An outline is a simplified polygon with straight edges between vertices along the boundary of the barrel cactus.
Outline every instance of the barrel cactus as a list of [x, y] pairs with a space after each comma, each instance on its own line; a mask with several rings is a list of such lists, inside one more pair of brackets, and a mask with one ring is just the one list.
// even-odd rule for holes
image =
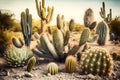
[[108, 39], [109, 31], [108, 24], [107, 26], [106, 22], [103, 21], [99, 23], [98, 24], [96, 28], [96, 34], [100, 35], [99, 36], [97, 42], [99, 45], [105, 45], [105, 44]]
[[91, 48], [87, 50], [81, 55], [80, 65], [80, 69], [81, 68], [83, 73], [86, 74], [90, 74], [90, 73], [94, 75], [105, 76], [110, 77], [112, 73], [113, 69], [113, 61], [112, 57], [111, 57], [109, 52], [106, 50], [102, 48]]
[[27, 71], [30, 72], [35, 64], [36, 62], [36, 58], [34, 56], [30, 58], [27, 65]]
[[9, 47], [6, 51], [4, 55], [5, 59], [7, 60], [8, 66], [15, 67], [25, 66], [30, 58], [33, 56], [32, 52], [29, 48], [25, 47], [19, 48], [13, 47]]
[[76, 70], [77, 61], [75, 57], [70, 55], [70, 56], [67, 57], [65, 62], [66, 72], [71, 73], [75, 72]]
[[52, 62], [47, 65], [47, 69], [48, 73], [51, 73], [49, 74], [54, 75], [58, 73], [58, 65], [56, 63]]

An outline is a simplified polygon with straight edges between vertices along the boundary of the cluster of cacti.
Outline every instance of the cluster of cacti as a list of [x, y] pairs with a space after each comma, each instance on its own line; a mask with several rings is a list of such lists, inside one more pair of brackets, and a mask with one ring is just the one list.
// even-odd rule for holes
[[34, 0], [36, 1], [36, 7], [38, 15], [41, 19], [41, 31], [39, 32], [44, 32], [46, 30], [47, 24], [49, 24], [51, 21], [53, 16], [54, 8], [55, 7], [49, 7], [49, 5], [46, 9], [45, 5], [45, 1], [43, 0], [41, 1], [43, 2], [38, 2], [38, 0]]
[[29, 47], [30, 45], [31, 38], [32, 34], [32, 16], [33, 15], [29, 14], [29, 9], [27, 7], [26, 12], [22, 12], [21, 15], [21, 24], [22, 32], [24, 37], [25, 45]]
[[17, 48], [21, 48], [22, 47], [24, 43], [21, 38], [19, 38], [13, 37], [12, 40], [13, 45], [17, 47]]
[[82, 52], [80, 63], [80, 68], [81, 68], [83, 73], [86, 74], [90, 74], [90, 73], [94, 75], [105, 76], [109, 77], [110, 76], [111, 76], [113, 69], [113, 62], [112, 57], [111, 57], [109, 52], [102, 48], [91, 48], [87, 50], [83, 53]]
[[51, 73], [49, 74], [54, 75], [58, 73], [58, 65], [56, 63], [52, 62], [47, 65], [47, 69], [48, 73]]
[[97, 43], [100, 45], [105, 45], [106, 42], [109, 34], [109, 29], [107, 24], [105, 23], [107, 22], [102, 21], [98, 23], [96, 29], [96, 35], [97, 33], [99, 37], [98, 38]]
[[96, 21], [94, 21], [94, 14], [92, 9], [90, 8], [88, 9], [87, 9], [84, 15], [84, 24], [86, 28], [87, 26], [90, 30], [94, 29], [96, 25]]
[[8, 66], [15, 67], [25, 66], [26, 65], [28, 61], [33, 55], [32, 51], [27, 47], [18, 48], [14, 47], [9, 47], [6, 51], [4, 55], [5, 59], [7, 60]]
[[108, 10], [110, 11], [109, 14], [106, 15], [105, 4], [103, 1], [100, 13], [100, 15], [104, 20], [105, 22], [106, 20], [107, 25], [112, 19], [112, 9]]
[[77, 60], [73, 55], [72, 57], [71, 55], [67, 57], [65, 61], [65, 64], [66, 72], [71, 73], [75, 72], [76, 70]]
[[27, 71], [30, 72], [34, 66], [36, 62], [36, 58], [34, 56], [30, 58], [27, 65]]

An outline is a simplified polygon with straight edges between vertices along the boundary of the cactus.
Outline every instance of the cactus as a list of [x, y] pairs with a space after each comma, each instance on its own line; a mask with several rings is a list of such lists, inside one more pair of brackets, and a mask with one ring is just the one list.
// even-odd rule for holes
[[58, 73], [58, 65], [56, 63], [52, 62], [47, 65], [47, 69], [48, 73], [51, 73], [49, 74], [54, 75]]
[[110, 9], [110, 11], [106, 16], [105, 4], [103, 1], [100, 13], [100, 15], [108, 25], [111, 20], [112, 22], [112, 9]]
[[12, 38], [12, 42], [14, 45], [15, 46], [18, 48], [21, 48], [23, 45], [24, 44], [22, 40], [20, 39], [22, 38], [18, 38], [14, 37]]
[[99, 45], [105, 45], [105, 44], [107, 40], [107, 36], [109, 35], [109, 31], [108, 26], [106, 23], [106, 22], [103, 21], [99, 23], [98, 24], [96, 28], [96, 34], [100, 35], [99, 36], [97, 42]]
[[28, 72], [30, 72], [35, 64], [36, 62], [36, 58], [34, 56], [30, 58], [28, 62], [27, 69]]
[[6, 51], [4, 56], [7, 61], [8, 65], [8, 66], [15, 67], [25, 66], [27, 63], [27, 62], [29, 59], [30, 58], [33, 56], [32, 52], [29, 48], [25, 47], [19, 48], [13, 47], [9, 47]]
[[74, 27], [74, 20], [72, 18], [69, 23], [69, 30], [72, 31]]
[[65, 61], [66, 72], [71, 73], [75, 72], [76, 70], [77, 61], [76, 58], [70, 55], [70, 56], [67, 57]]
[[86, 74], [90, 74], [90, 73], [94, 75], [105, 76], [110, 77], [112, 73], [113, 69], [113, 62], [112, 58], [107, 50], [106, 50], [102, 48], [91, 48], [87, 50], [81, 55], [80, 65], [80, 69], [81, 68], [83, 73]]
[[36, 4], [36, 7], [38, 15], [41, 19], [41, 33], [45, 31], [46, 29], [46, 27], [52, 20], [54, 9], [54, 7], [49, 7], [49, 5], [46, 9], [45, 4], [45, 0], [42, 0], [42, 2], [38, 2], [38, 0], [35, 0]]
[[87, 26], [90, 30], [94, 29], [96, 25], [96, 21], [94, 21], [94, 14], [92, 9], [90, 8], [88, 9], [87, 9], [84, 15], [84, 24], [86, 28]]
[[29, 9], [26, 9], [26, 12], [22, 12], [21, 15], [21, 24], [22, 32], [24, 37], [25, 43], [25, 45], [29, 47], [30, 45], [31, 38], [32, 34], [32, 16], [33, 15], [29, 14]]

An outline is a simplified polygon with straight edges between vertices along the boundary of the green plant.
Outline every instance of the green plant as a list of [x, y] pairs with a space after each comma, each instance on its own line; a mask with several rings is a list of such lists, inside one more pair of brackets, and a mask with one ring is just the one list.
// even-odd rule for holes
[[109, 34], [109, 29], [107, 24], [105, 23], [107, 22], [102, 21], [99, 23], [98, 24], [96, 28], [96, 34], [100, 35], [99, 36], [97, 42], [99, 45], [105, 45], [105, 44], [107, 40], [107, 38]]
[[117, 17], [111, 21], [110, 24], [110, 32], [115, 34], [115, 40], [120, 40], [119, 38], [120, 36], [120, 17]]
[[21, 24], [22, 32], [24, 37], [25, 45], [29, 47], [30, 45], [30, 43], [32, 35], [32, 16], [33, 15], [29, 14], [29, 9], [27, 7], [26, 12], [22, 12], [21, 15]]
[[112, 57], [111, 57], [109, 52], [103, 48], [91, 48], [82, 53], [80, 63], [80, 68], [81, 68], [83, 73], [86, 74], [90, 74], [90, 73], [94, 75], [105, 76], [110, 77], [112, 73], [114, 64], [113, 63]]
[[52, 62], [47, 65], [47, 69], [48, 73], [51, 73], [49, 74], [54, 75], [58, 73], [58, 65], [56, 63]]
[[77, 61], [75, 57], [70, 55], [70, 56], [67, 57], [65, 61], [66, 72], [71, 73], [75, 72], [76, 70]]
[[25, 66], [30, 58], [33, 56], [32, 51], [27, 47], [18, 48], [14, 47], [11, 47], [7, 48], [7, 49], [4, 55], [4, 58], [7, 60], [8, 66], [15, 67]]
[[84, 15], [84, 24], [86, 28], [87, 26], [90, 30], [94, 29], [96, 25], [96, 21], [94, 21], [94, 14], [92, 9], [90, 8], [88, 9], [87, 9]]
[[40, 32], [43, 33], [41, 32], [45, 32], [47, 26], [52, 20], [54, 9], [54, 7], [49, 7], [49, 5], [46, 9], [45, 4], [45, 0], [43, 0], [40, 2], [37, 1], [39, 0], [35, 0], [36, 2], [36, 7], [38, 15], [41, 19], [41, 28]]
[[30, 72], [34, 66], [36, 62], [36, 56], [35, 58], [34, 56], [30, 58], [27, 65], [27, 71]]
[[112, 55], [113, 60], [120, 60], [120, 55], [118, 53], [114, 52], [110, 55]]
[[100, 15], [107, 24], [109, 24], [112, 19], [112, 9], [108, 10], [110, 11], [106, 16], [105, 4], [103, 1], [100, 13]]
[[20, 48], [22, 47], [24, 43], [23, 42], [21, 38], [12, 37], [12, 42], [15, 47]]

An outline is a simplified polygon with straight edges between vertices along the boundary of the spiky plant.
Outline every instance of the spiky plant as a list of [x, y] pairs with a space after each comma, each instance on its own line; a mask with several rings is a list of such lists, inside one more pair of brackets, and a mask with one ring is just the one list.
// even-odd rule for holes
[[105, 44], [108, 39], [109, 31], [108, 24], [107, 26], [106, 22], [102, 21], [101, 22], [100, 21], [96, 27], [96, 34], [100, 35], [99, 36], [97, 42], [99, 45], [105, 45]]
[[6, 51], [4, 55], [5, 59], [7, 60], [8, 66], [15, 67], [25, 66], [30, 58], [33, 56], [32, 52], [29, 48], [25, 47], [19, 48], [13, 47], [9, 47]]
[[81, 68], [83, 73], [86, 74], [90, 74], [90, 73], [94, 75], [105, 76], [109, 77], [110, 76], [111, 76], [113, 69], [113, 62], [112, 57], [111, 57], [109, 52], [103, 48], [91, 48], [87, 50], [81, 55], [80, 65], [80, 69]]
[[84, 16], [84, 23], [85, 27], [87, 27], [91, 30], [95, 28], [96, 24], [96, 21], [94, 21], [94, 14], [92, 9], [90, 8], [86, 10]]
[[77, 61], [75, 57], [70, 55], [70, 56], [67, 57], [65, 61], [65, 64], [66, 72], [71, 73], [75, 72], [76, 70]]
[[30, 58], [27, 65], [27, 71], [30, 72], [34, 66], [36, 62], [36, 56], [35, 58], [34, 56]]
[[58, 65], [56, 63], [52, 62], [47, 65], [47, 69], [48, 73], [51, 73], [49, 74], [54, 75], [58, 73]]
[[46, 29], [48, 24], [52, 21], [52, 20], [54, 9], [53, 5], [52, 7], [48, 6], [46, 9], [45, 4], [45, 0], [43, 0], [40, 2], [37, 0], [35, 0], [36, 4], [36, 7], [39, 18], [40, 16], [41, 22], [41, 32], [40, 30], [41, 34], [43, 31], [44, 33]]
[[21, 13], [21, 24], [22, 32], [24, 37], [25, 45], [29, 47], [30, 45], [30, 43], [32, 35], [32, 16], [33, 15], [29, 14], [29, 9], [27, 7], [26, 11]]
[[101, 17], [102, 17], [104, 21], [108, 24], [112, 21], [112, 9], [109, 9], [109, 13], [107, 14], [106, 15], [105, 4], [106, 3], [102, 2], [102, 7], [99, 9], [102, 11], [99, 12]]

